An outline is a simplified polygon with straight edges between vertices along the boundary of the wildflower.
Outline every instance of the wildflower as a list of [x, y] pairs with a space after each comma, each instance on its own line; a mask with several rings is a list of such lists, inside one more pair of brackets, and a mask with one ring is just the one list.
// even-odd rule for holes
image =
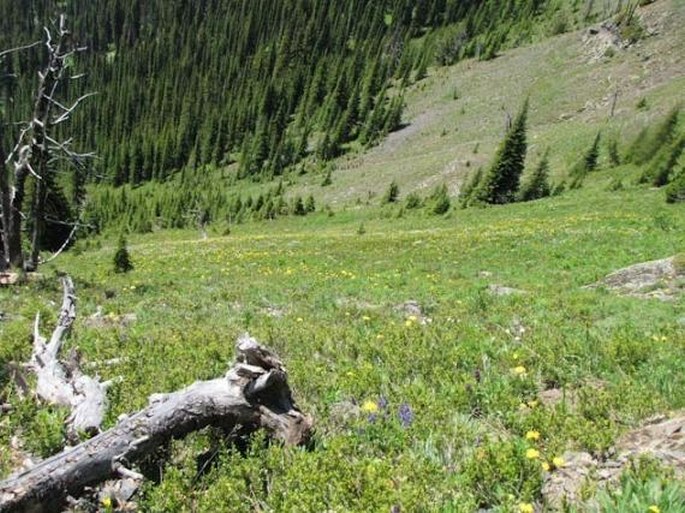
[[299, 317], [295, 320], [299, 323], [302, 323], [303, 322], [303, 318], [301, 317]]
[[112, 507], [112, 501], [110, 497], [108, 496], [104, 496], [106, 497], [101, 498], [101, 503], [104, 508], [109, 509]]
[[560, 468], [564, 466], [565, 462], [563, 458], [558, 456], [553, 458], [552, 463], [553, 464], [555, 468]]
[[526, 368], [522, 365], [521, 365], [514, 367], [512, 370], [513, 373], [519, 376], [525, 376], [526, 372], [527, 372]]
[[528, 448], [525, 455], [527, 459], [538, 459], [540, 454], [538, 450], [533, 448]]
[[549, 472], [551, 469], [551, 467], [549, 463], [545, 461], [546, 462], [542, 462], [541, 466], [544, 471]]
[[362, 317], [363, 321], [369, 321], [372, 319], [369, 316], [365, 315]]
[[376, 402], [371, 400], [367, 400], [362, 404], [361, 409], [363, 412], [368, 413], [376, 413], [378, 410], [378, 406]]
[[409, 404], [404, 403], [400, 406], [398, 415], [402, 426], [406, 428], [410, 426], [413, 421], [413, 413]]
[[414, 326], [412, 325], [414, 324], [413, 321], [411, 319], [407, 319], [405, 322], [405, 326], [408, 327]]
[[519, 512], [522, 513], [534, 513], [534, 507], [532, 504], [528, 503], [523, 503], [519, 504]]
[[388, 403], [387, 399], [383, 396], [380, 396], [380, 397], [377, 403], [379, 409], [383, 410], [387, 408], [388, 404]]
[[381, 340], [384, 339], [384, 335], [382, 334], [377, 334], [376, 338], [377, 340]]
[[534, 400], [532, 400], [528, 402], [527, 405], [529, 408], [533, 409], [538, 406], [539, 402], [540, 401]]
[[528, 440], [535, 441], [539, 440], [540, 436], [539, 432], [535, 430], [531, 430], [526, 433], [525, 438]]
[[660, 508], [656, 505], [651, 505], [648, 509], [648, 513], [659, 513], [661, 512]]

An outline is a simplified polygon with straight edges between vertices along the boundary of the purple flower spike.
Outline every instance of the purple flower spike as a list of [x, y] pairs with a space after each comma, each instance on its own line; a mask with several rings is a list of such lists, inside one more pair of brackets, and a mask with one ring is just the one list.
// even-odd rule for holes
[[400, 406], [398, 415], [401, 423], [404, 428], [408, 428], [413, 421], [414, 415], [409, 404], [404, 403]]
[[383, 410], [387, 408], [388, 404], [388, 402], [387, 400], [384, 396], [380, 396], [380, 397], [377, 403], [379, 410]]

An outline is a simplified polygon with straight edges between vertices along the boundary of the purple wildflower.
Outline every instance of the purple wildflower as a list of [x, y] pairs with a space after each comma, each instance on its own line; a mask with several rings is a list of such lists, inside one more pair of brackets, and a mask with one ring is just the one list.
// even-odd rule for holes
[[404, 403], [400, 406], [398, 415], [401, 423], [404, 428], [409, 427], [413, 421], [414, 415], [409, 404]]
[[381, 395], [377, 403], [379, 410], [383, 410], [387, 408], [388, 404], [388, 403], [387, 399], [383, 396]]

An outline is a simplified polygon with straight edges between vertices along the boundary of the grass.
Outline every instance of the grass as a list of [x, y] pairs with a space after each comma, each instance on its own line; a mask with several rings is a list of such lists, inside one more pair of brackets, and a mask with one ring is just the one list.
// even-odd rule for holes
[[[453, 210], [445, 218], [413, 214], [397, 219], [395, 206], [238, 226], [230, 236], [201, 239], [197, 232], [162, 232], [132, 239], [129, 247], [135, 270], [124, 275], [112, 272], [116, 240], [99, 240], [44, 267], [44, 280], [0, 292], [0, 302], [10, 319], [0, 324], [0, 361], [25, 362], [30, 352], [28, 337], [32, 317], [40, 310], [47, 331], [60, 296], [57, 275], [65, 271], [76, 279], [80, 315], [68, 346], [78, 347], [86, 363], [124, 357], [118, 365], [95, 367], [103, 378], [124, 377], [111, 391], [107, 427], [120, 415], [145, 406], [148, 394], [174, 390], [195, 380], [221, 376], [232, 358], [234, 341], [245, 329], [276, 350], [286, 361], [298, 402], [317, 422], [317, 439], [312, 452], [254, 443], [246, 456], [225, 448], [215, 469], [197, 477], [194, 458], [211, 445], [208, 433], [175, 443], [161, 486], [148, 486], [141, 505], [149, 511], [324, 511], [387, 511], [395, 503], [407, 511], [472, 511], [483, 505], [514, 511], [518, 503], [539, 500], [543, 463], [573, 448], [603, 454], [619, 434], [652, 414], [685, 407], [685, 351], [682, 321], [684, 304], [639, 300], [581, 288], [621, 266], [680, 253], [685, 245], [685, 208], [665, 205], [661, 192], [632, 186], [608, 193], [606, 184], [622, 172], [631, 184], [630, 168], [593, 173], [584, 188], [552, 199], [498, 208]], [[8, 439], [20, 435], [29, 451], [45, 456], [60, 449], [64, 414], [19, 397], [7, 373], [2, 375], [1, 397], [16, 408], [0, 421], [0, 468], [6, 474], [14, 463]], [[548, 387], [579, 391], [577, 404], [541, 405], [537, 396]], [[410, 300], [418, 301], [430, 322], [423, 323], [397, 307]], [[523, 289], [526, 294], [498, 298], [487, 291], [492, 283]], [[112, 323], [98, 329], [86, 323], [99, 304]], [[371, 419], [358, 406], [378, 403], [388, 401]], [[138, 320], [129, 327], [117, 324], [118, 317], [133, 312]], [[542, 433], [539, 442], [524, 439], [530, 429]], [[401, 422], [399, 408], [411, 410], [411, 422]], [[530, 447], [540, 451], [536, 458], [525, 457]]]

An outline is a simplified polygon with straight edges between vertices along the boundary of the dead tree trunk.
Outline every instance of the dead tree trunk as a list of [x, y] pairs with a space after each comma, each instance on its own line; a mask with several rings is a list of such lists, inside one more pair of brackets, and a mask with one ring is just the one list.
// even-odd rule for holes
[[210, 425], [228, 429], [238, 426], [251, 430], [264, 428], [273, 436], [289, 444], [303, 444], [309, 441], [313, 422], [299, 410], [293, 401], [283, 364], [273, 353], [259, 345], [255, 340], [246, 335], [238, 340], [236, 361], [225, 377], [209, 381], [197, 382], [177, 392], [153, 396], [147, 408], [123, 420], [113, 428], [81, 444], [44, 461], [33, 468], [0, 483], [0, 512], [28, 511], [39, 512], [58, 510], [69, 495], [76, 496], [87, 486], [94, 485], [118, 474], [124, 476], [132, 474], [126, 468], [171, 438], [177, 438]]
[[71, 278], [63, 278], [63, 300], [57, 325], [49, 341], [42, 337], [39, 332], [40, 318], [37, 314], [34, 329], [33, 352], [29, 366], [35, 373], [37, 377], [36, 393], [39, 398], [49, 403], [69, 407], [72, 411], [67, 423], [69, 439], [77, 439], [79, 433], [85, 432], [92, 435], [98, 433], [106, 411], [106, 390], [110, 382], [101, 383], [96, 379], [82, 373], [76, 360], [64, 366], [58, 358], [65, 337], [70, 330], [76, 315], [74, 287]]
[[[66, 19], [61, 15], [55, 41], [49, 29], [45, 28], [48, 61], [42, 71], [38, 73], [38, 84], [35, 96], [31, 119], [22, 130], [14, 147], [7, 156], [1, 153], [0, 189], [3, 236], [2, 240], [5, 262], [12, 267], [21, 268], [26, 264], [29, 271], [37, 268], [40, 242], [44, 224], [44, 207], [49, 175], [55, 172], [52, 162], [57, 155], [77, 164], [93, 154], [79, 154], [70, 149], [71, 140], [59, 141], [54, 138], [56, 127], [68, 120], [81, 101], [91, 95], [83, 95], [70, 106], [63, 105], [55, 97], [60, 84], [65, 78], [65, 64], [72, 56], [84, 48], [72, 48], [70, 32], [66, 29]], [[25, 217], [23, 213], [26, 183], [31, 175], [37, 182], [32, 212], [31, 252], [26, 263], [22, 249], [22, 229]], [[14, 166], [12, 182], [8, 176], [10, 162]], [[0, 57], [9, 52], [32, 47], [36, 44], [0, 53]]]

